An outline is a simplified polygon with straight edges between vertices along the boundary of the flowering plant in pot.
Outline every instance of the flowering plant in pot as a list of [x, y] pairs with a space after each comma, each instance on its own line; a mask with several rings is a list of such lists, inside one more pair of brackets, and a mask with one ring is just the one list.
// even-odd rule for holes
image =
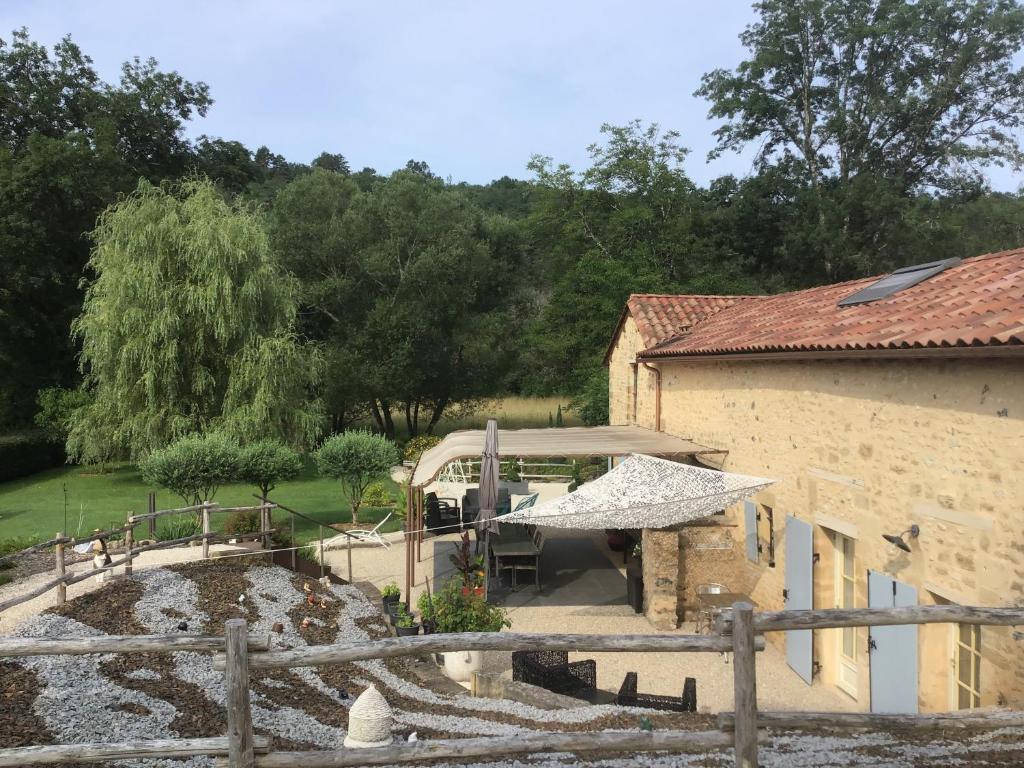
[[[451, 580], [432, 599], [437, 633], [485, 632], [496, 632], [511, 625], [503, 608], [488, 603], [483, 597], [470, 592], [464, 593], [464, 586], [456, 580]], [[473, 671], [480, 669], [481, 661], [480, 651], [461, 651], [444, 653], [446, 674], [455, 681], [470, 680]]]
[[418, 634], [421, 626], [415, 622], [413, 615], [409, 613], [403, 604], [399, 602], [397, 613], [395, 617], [395, 628], [398, 636], [412, 636]]
[[384, 612], [388, 612], [389, 604], [393, 604], [399, 602], [400, 598], [400, 589], [397, 583], [391, 582], [383, 587], [381, 594], [382, 594], [382, 604]]
[[460, 542], [457, 546], [454, 554], [449, 555], [449, 559], [461, 575], [462, 584], [461, 589], [463, 595], [473, 594], [477, 596], [484, 596], [484, 560], [482, 555], [476, 556], [472, 555], [468, 532], [463, 532]]

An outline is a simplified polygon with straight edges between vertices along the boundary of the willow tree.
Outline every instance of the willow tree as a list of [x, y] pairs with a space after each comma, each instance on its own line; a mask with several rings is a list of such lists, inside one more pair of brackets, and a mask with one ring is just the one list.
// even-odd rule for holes
[[317, 352], [303, 347], [295, 337], [296, 286], [272, 258], [261, 218], [256, 209], [226, 201], [210, 181], [196, 177], [173, 187], [156, 187], [143, 180], [132, 194], [102, 213], [93, 237], [95, 243], [89, 264], [94, 276], [87, 286], [82, 312], [72, 329], [82, 346], [80, 363], [91, 401], [75, 414], [68, 441], [69, 455], [84, 461], [104, 460], [116, 455], [140, 458], [181, 436], [215, 428], [246, 441], [269, 436], [300, 445], [312, 442], [322, 421], [321, 407], [312, 396], [320, 368]]

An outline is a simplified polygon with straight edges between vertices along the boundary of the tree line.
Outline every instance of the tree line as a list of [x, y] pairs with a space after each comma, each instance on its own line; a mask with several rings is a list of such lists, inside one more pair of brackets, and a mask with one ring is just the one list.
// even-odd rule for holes
[[74, 457], [90, 460], [145, 455], [186, 434], [216, 427], [247, 441], [269, 436], [302, 447], [357, 423], [388, 435], [430, 433], [443, 415], [501, 393], [577, 395], [590, 421], [599, 421], [606, 387], [601, 358], [622, 305], [631, 292], [724, 294], [780, 291], [859, 277], [914, 263], [1017, 246], [1024, 242], [1024, 196], [991, 191], [982, 174], [988, 165], [1021, 166], [1018, 134], [1024, 119], [1024, 74], [1014, 61], [1024, 42], [1024, 12], [1015, 0], [764, 0], [755, 4], [758, 19], [740, 35], [748, 53], [733, 69], [711, 71], [691, 85], [720, 124], [714, 155], [755, 147], [752, 172], [697, 184], [687, 175], [685, 136], [642, 120], [598, 127], [586, 167], [577, 169], [541, 154], [525, 160], [528, 177], [473, 184], [442, 178], [421, 160], [389, 173], [352, 168], [343, 154], [327, 151], [305, 164], [225, 138], [185, 139], [185, 128], [214, 105], [208, 87], [138, 58], [125, 63], [118, 83], [102, 82], [88, 57], [69, 37], [48, 50], [20, 29], [0, 44], [0, 426], [8, 432], [36, 421], [65, 438]]

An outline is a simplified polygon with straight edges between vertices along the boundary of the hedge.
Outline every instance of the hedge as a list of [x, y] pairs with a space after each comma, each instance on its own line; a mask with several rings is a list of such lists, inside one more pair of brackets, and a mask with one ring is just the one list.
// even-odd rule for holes
[[43, 434], [32, 432], [0, 435], [0, 483], [28, 476], [52, 468], [63, 465], [67, 459], [63, 445], [46, 439]]

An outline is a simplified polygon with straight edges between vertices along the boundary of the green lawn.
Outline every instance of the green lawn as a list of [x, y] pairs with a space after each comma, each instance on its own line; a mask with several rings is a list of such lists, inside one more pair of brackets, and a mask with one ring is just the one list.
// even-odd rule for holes
[[[133, 465], [123, 465], [101, 475], [77, 466], [64, 467], [0, 485], [0, 539], [31, 537], [42, 539], [51, 537], [60, 529], [74, 535], [99, 528], [105, 529], [124, 523], [129, 511], [139, 514], [146, 512], [148, 492], [156, 489], [158, 509], [184, 506], [184, 501], [166, 490], [148, 488]], [[310, 462], [300, 479], [280, 484], [270, 495], [272, 499], [326, 524], [350, 521], [351, 508], [338, 482], [318, 477]], [[215, 500], [223, 506], [246, 506], [258, 503], [252, 496], [256, 488], [244, 485], [231, 485], [219, 489]], [[296, 518], [296, 539], [304, 543], [317, 537], [318, 525]], [[370, 528], [386, 514], [386, 510], [363, 508], [358, 518]], [[393, 516], [382, 530], [389, 531], [399, 530], [402, 523]], [[288, 515], [278, 512], [274, 522], [286, 530]], [[396, 486], [389, 478], [385, 483], [394, 494]], [[223, 516], [214, 516], [214, 521], [222, 520]]]

